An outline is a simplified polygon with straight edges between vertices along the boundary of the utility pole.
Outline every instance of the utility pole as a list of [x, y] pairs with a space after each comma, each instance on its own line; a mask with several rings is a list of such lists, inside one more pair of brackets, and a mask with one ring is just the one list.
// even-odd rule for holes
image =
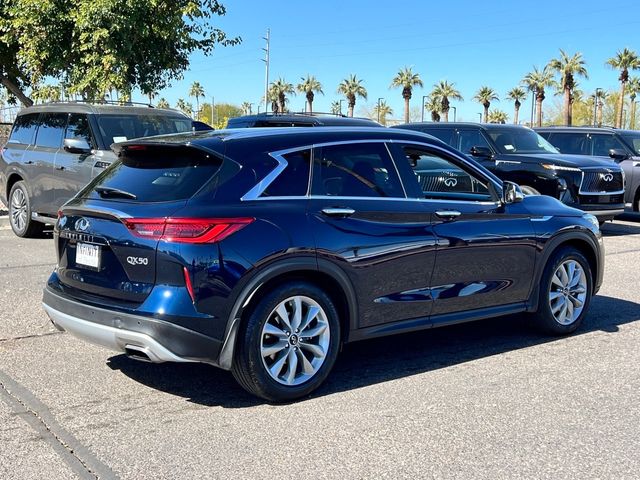
[[270, 29], [267, 29], [266, 37], [262, 37], [266, 42], [266, 48], [262, 48], [265, 53], [265, 59], [262, 60], [265, 62], [265, 113], [269, 112], [268, 111], [268, 104], [269, 100], [268, 97], [269, 77], [270, 55]]

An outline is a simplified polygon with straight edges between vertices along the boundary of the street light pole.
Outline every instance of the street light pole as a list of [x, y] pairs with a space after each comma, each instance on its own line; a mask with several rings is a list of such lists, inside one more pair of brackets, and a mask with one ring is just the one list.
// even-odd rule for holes
[[426, 101], [425, 99], [429, 96], [427, 95], [423, 95], [422, 98], [421, 118], [421, 122], [424, 122], [424, 118], [425, 106]]
[[453, 122], [456, 122], [457, 114], [457, 108], [455, 106], [453, 106], [449, 108], [452, 108], [454, 111], [454, 115]]
[[267, 36], [262, 38], [266, 41], [266, 48], [262, 48], [265, 52], [265, 59], [263, 59], [266, 68], [265, 71], [265, 113], [269, 112], [268, 111], [268, 93], [269, 77], [270, 55], [270, 29], [267, 29]]
[[380, 101], [385, 99], [383, 97], [379, 97], [377, 101], [377, 122], [380, 123]]

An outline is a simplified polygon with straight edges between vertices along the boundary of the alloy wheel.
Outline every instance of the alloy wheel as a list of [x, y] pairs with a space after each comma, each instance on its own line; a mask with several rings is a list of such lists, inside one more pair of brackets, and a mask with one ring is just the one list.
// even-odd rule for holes
[[27, 201], [26, 196], [21, 188], [16, 188], [13, 193], [10, 203], [10, 212], [11, 222], [16, 230], [22, 232], [26, 228], [27, 220]]
[[581, 315], [587, 296], [587, 290], [588, 286], [585, 272], [581, 265], [575, 260], [570, 259], [561, 263], [557, 268], [552, 276], [548, 298], [550, 310], [555, 320], [562, 325], [569, 325], [575, 322]]
[[327, 356], [330, 343], [330, 329], [326, 313], [316, 301], [306, 296], [292, 296], [280, 302], [268, 317], [261, 332], [260, 351], [263, 363], [271, 378], [282, 384], [289, 386], [299, 385], [311, 379], [318, 371], [324, 363]]

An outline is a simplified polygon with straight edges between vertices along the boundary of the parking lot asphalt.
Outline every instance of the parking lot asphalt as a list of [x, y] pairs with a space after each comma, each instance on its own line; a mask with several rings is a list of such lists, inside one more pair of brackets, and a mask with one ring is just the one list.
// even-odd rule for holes
[[40, 305], [41, 289], [56, 261], [51, 238], [24, 240], [18, 238], [0, 221], [0, 479], [120, 478], [124, 479], [205, 478], [473, 478], [636, 479], [640, 468], [640, 221], [618, 221], [605, 225], [606, 267], [604, 285], [593, 301], [584, 327], [568, 338], [548, 338], [533, 331], [520, 315], [347, 345], [327, 383], [310, 398], [288, 405], [271, 406], [246, 394], [227, 372], [203, 365], [143, 364], [54, 330]]

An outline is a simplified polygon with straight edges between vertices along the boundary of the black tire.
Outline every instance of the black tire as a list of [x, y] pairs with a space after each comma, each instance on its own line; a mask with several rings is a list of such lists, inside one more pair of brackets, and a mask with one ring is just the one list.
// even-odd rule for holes
[[[232, 368], [232, 374], [240, 385], [250, 393], [272, 402], [285, 402], [294, 400], [308, 395], [322, 384], [333, 367], [339, 350], [340, 340], [340, 328], [338, 312], [330, 297], [322, 290], [314, 285], [299, 281], [284, 284], [265, 294], [241, 325], [238, 335]], [[327, 322], [330, 337], [323, 362], [311, 377], [299, 385], [285, 385], [274, 379], [267, 369], [261, 353], [264, 325], [274, 313], [277, 306], [295, 296], [307, 297], [317, 303], [322, 309]], [[287, 348], [291, 347], [287, 338]], [[304, 349], [300, 348], [300, 354]]]
[[[540, 283], [539, 299], [537, 312], [533, 313], [532, 317], [536, 326], [547, 334], [558, 335], [570, 334], [580, 327], [588, 310], [593, 291], [593, 277], [589, 263], [580, 251], [572, 247], [562, 247], [551, 255], [544, 269]], [[584, 278], [586, 286], [582, 309], [578, 315], [568, 323], [563, 323], [558, 320], [552, 311], [551, 305], [552, 285], [555, 294], [561, 293], [560, 287], [553, 282], [554, 275], [561, 265], [569, 261], [577, 262], [584, 272]], [[564, 301], [568, 303], [567, 296], [564, 294]], [[576, 304], [572, 301], [572, 310]]]
[[640, 186], [636, 192], [633, 204], [632, 203], [632, 207], [633, 211], [638, 212], [640, 212]]
[[520, 187], [522, 192], [525, 196], [534, 195], [540, 195], [540, 192], [535, 189], [535, 188], [525, 185], [521, 185]]
[[10, 224], [13, 231], [17, 236], [25, 238], [35, 237], [42, 234], [44, 228], [43, 224], [31, 219], [32, 213], [28, 191], [23, 181], [18, 181], [12, 186], [8, 200], [8, 205]]

